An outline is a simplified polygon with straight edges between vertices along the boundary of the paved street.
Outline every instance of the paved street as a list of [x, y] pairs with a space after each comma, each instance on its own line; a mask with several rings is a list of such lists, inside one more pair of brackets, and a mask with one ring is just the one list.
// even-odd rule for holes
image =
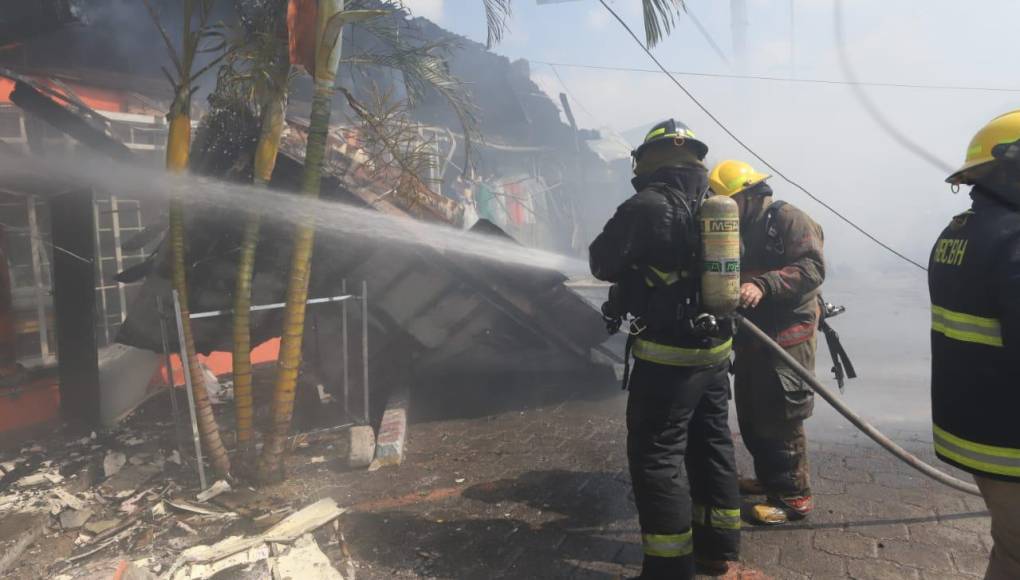
[[[353, 508], [343, 525], [362, 578], [614, 578], [637, 573], [640, 560], [639, 534], [626, 471], [623, 413], [625, 397], [609, 372], [583, 376], [543, 377], [544, 385], [528, 377], [509, 379], [502, 385], [461, 384], [427, 387], [413, 393], [407, 460], [400, 468], [374, 472], [331, 472], [329, 465], [299, 467], [297, 481], [312, 495], [330, 494]], [[980, 500], [936, 486], [887, 455], [875, 445], [837, 431], [824, 419], [810, 425], [812, 472], [818, 507], [809, 522], [781, 528], [745, 527], [743, 553], [746, 566], [774, 578], [967, 578], [981, 575], [990, 545], [987, 516]], [[899, 441], [933, 461], [928, 444], [908, 433], [893, 433]], [[741, 447], [739, 457], [742, 468], [749, 466], [749, 457]]]

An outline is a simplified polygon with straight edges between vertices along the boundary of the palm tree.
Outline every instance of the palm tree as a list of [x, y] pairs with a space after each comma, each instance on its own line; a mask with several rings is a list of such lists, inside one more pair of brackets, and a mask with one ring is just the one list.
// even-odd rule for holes
[[[191, 139], [191, 98], [197, 79], [208, 70], [217, 65], [224, 55], [215, 58], [196, 72], [193, 67], [199, 54], [219, 52], [223, 47], [222, 38], [214, 27], [208, 24], [215, 0], [182, 0], [183, 29], [180, 53], [173, 44], [150, 0], [143, 0], [164, 41], [175, 70], [175, 76], [164, 70], [174, 87], [174, 97], [168, 113], [169, 129], [166, 151], [166, 165], [169, 172], [178, 173], [186, 171], [190, 155]], [[205, 387], [203, 375], [198, 361], [190, 322], [186, 268], [183, 204], [179, 195], [170, 200], [169, 213], [173, 287], [178, 293], [183, 321], [183, 339], [189, 367], [183, 370], [189, 374], [193, 389], [200, 434], [215, 474], [221, 478], [229, 475], [230, 461], [221, 440], [219, 430]]]
[[[220, 70], [219, 81], [233, 88], [233, 92], [261, 115], [261, 126], [254, 157], [253, 181], [260, 186], [268, 186], [273, 174], [283, 128], [290, 75], [290, 65], [286, 35], [287, 0], [274, 0], [266, 4], [257, 2], [251, 12], [245, 12], [245, 1], [238, 0], [235, 6], [247, 31], [236, 40], [235, 51]], [[233, 309], [233, 378], [235, 401], [237, 448], [245, 468], [254, 453], [251, 348], [251, 293], [261, 217], [256, 211], [250, 211], [245, 215], [235, 286]]]
[[[686, 9], [684, 0], [641, 0], [646, 38], [646, 43], [650, 49], [660, 42], [675, 27], [675, 15]], [[487, 23], [487, 46], [490, 48], [501, 40], [507, 28], [513, 0], [483, 0]]]
[[[282, 458], [290, 426], [300, 362], [311, 260], [314, 242], [314, 227], [301, 224], [297, 227], [292, 255], [277, 376], [272, 403], [272, 422], [258, 466], [258, 478], [264, 482], [278, 481], [283, 477]], [[316, 199], [319, 194], [323, 163], [330, 121], [334, 86], [341, 55], [341, 32], [345, 24], [384, 15], [387, 11], [373, 10], [345, 10], [346, 0], [319, 0], [316, 15], [314, 60], [306, 65], [312, 68], [314, 87], [304, 165], [301, 181], [301, 195]]]

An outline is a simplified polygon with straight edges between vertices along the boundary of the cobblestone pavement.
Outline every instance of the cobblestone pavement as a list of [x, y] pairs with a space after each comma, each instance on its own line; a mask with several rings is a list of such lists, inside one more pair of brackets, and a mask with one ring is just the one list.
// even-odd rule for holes
[[[624, 395], [611, 375], [584, 376], [529, 378], [508, 379], [505, 385], [465, 384], [419, 389], [412, 396], [407, 459], [402, 467], [371, 473], [337, 473], [331, 488], [308, 490], [315, 495], [330, 494], [353, 508], [345, 518], [345, 530], [362, 578], [617, 578], [638, 573], [641, 556], [639, 534], [625, 463]], [[808, 521], [778, 528], [744, 527], [743, 564], [772, 578], [822, 578], [927, 579], [980, 577], [991, 545], [983, 501], [934, 485], [864, 439], [844, 441], [812, 441], [810, 457], [817, 508]], [[906, 446], [930, 461], [934, 460], [924, 441], [906, 442]], [[749, 457], [742, 447], [738, 451], [741, 468], [749, 467]], [[825, 430], [809, 423], [809, 432]], [[762, 577], [748, 572], [744, 578]]]

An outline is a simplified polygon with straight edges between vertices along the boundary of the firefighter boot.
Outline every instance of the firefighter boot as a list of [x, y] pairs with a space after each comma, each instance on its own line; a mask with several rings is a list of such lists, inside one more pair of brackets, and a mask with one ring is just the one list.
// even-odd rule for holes
[[778, 525], [793, 521], [804, 519], [813, 509], [814, 505], [812, 496], [782, 497], [770, 497], [766, 502], [753, 505], [751, 511], [752, 520], [756, 523], [766, 525]]

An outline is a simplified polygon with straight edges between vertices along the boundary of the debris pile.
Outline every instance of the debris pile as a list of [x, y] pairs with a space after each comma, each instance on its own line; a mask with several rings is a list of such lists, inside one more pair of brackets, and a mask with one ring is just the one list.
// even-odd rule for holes
[[[45, 571], [48, 577], [64, 580], [113, 576], [118, 569], [121, 578], [201, 579], [237, 567], [243, 577], [352, 579], [354, 570], [340, 534], [338, 518], [343, 512], [332, 499], [324, 499], [298, 510], [307, 499], [268, 497], [242, 485], [221, 480], [196, 493], [194, 489], [194, 469], [173, 445], [173, 423], [167, 423], [142, 433], [125, 427], [115, 433], [85, 437], [69, 442], [39, 443], [0, 457], [0, 575]], [[349, 570], [337, 571], [334, 561]]]

